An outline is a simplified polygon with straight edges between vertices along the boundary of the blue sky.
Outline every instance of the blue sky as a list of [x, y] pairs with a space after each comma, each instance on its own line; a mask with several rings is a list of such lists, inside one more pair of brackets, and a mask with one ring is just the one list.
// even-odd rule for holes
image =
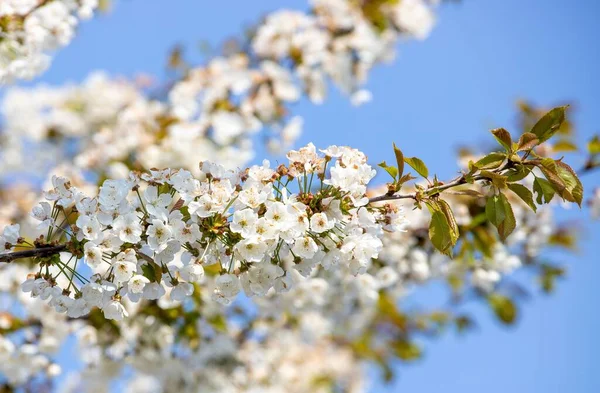
[[[600, 107], [600, 47], [599, 2], [592, 0], [517, 0], [485, 1], [463, 0], [461, 4], [445, 5], [440, 11], [439, 22], [429, 40], [404, 44], [394, 65], [377, 67], [368, 84], [375, 101], [357, 109], [334, 90], [325, 105], [315, 106], [302, 102], [294, 110], [305, 117], [305, 130], [300, 143], [313, 142], [318, 145], [348, 144], [366, 151], [373, 163], [392, 158], [390, 146], [395, 141], [408, 156], [418, 155], [443, 179], [455, 173], [455, 148], [462, 144], [486, 146], [491, 140], [487, 130], [499, 126], [514, 129], [515, 101], [521, 97], [546, 106], [572, 99], [578, 104], [575, 116], [580, 141], [600, 130], [597, 111]], [[600, 377], [595, 356], [600, 348], [600, 323], [598, 285], [600, 263], [595, 246], [600, 240], [600, 223], [587, 221], [588, 211], [574, 210], [560, 215], [565, 219], [576, 219], [585, 238], [577, 255], [551, 255], [570, 266], [568, 278], [560, 284], [555, 295], [534, 297], [522, 305], [523, 314], [516, 327], [508, 329], [498, 325], [484, 306], [474, 305], [469, 308], [478, 318], [479, 329], [463, 338], [449, 334], [427, 345], [425, 360], [400, 369], [399, 378], [390, 386], [374, 386], [373, 391], [470, 392], [600, 392]], [[55, 84], [81, 80], [92, 70], [103, 69], [113, 74], [131, 76], [140, 71], [164, 77], [165, 53], [177, 41], [196, 48], [200, 40], [216, 43], [241, 32], [243, 26], [257, 20], [263, 13], [282, 7], [305, 9], [307, 2], [299, 0], [233, 0], [225, 3], [188, 0], [119, 0], [113, 12], [84, 24], [75, 42], [58, 54], [51, 68], [39, 81]], [[600, 174], [585, 176], [584, 183], [588, 189], [600, 185]]]

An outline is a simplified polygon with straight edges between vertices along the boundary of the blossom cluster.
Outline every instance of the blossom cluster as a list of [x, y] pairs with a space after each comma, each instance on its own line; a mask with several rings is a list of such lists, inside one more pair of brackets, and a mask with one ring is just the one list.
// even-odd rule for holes
[[[355, 217], [346, 214], [344, 203], [340, 202], [341, 218], [336, 210], [337, 199], [330, 193], [316, 196], [321, 184], [310, 185], [310, 177], [323, 178], [322, 187], [343, 187], [353, 207], [362, 205], [371, 168], [352, 165], [365, 159], [353, 150], [328, 148], [322, 156], [316, 156], [316, 149], [310, 146], [287, 154], [291, 162], [284, 168], [270, 168], [264, 163], [237, 174], [206, 162], [195, 178], [185, 171], [156, 171], [104, 184], [92, 209], [78, 187], [55, 179], [47, 200], [34, 209], [33, 218], [43, 233], [54, 224], [55, 238], [63, 232], [56, 228], [59, 217], [51, 218], [54, 202], [72, 212], [62, 241], [74, 237], [83, 248], [81, 255], [97, 275], [88, 278], [106, 292], [104, 315], [120, 319], [118, 331], [78, 323], [76, 318], [67, 326], [54, 311], [60, 302], [15, 292], [43, 328], [40, 346], [53, 348], [74, 330], [86, 371], [69, 380], [73, 387], [105, 385], [107, 379], [117, 378], [126, 365], [134, 365], [136, 373], [127, 388], [133, 392], [153, 386], [159, 391], [168, 391], [169, 381], [181, 379], [191, 390], [200, 386], [207, 391], [222, 391], [234, 385], [243, 391], [258, 386], [287, 390], [296, 385], [298, 392], [314, 391], [316, 387], [301, 377], [311, 369], [312, 382], [322, 377], [330, 383], [352, 383], [356, 391], [363, 391], [359, 369], [360, 356], [335, 343], [359, 340], [381, 322], [377, 304], [385, 295], [401, 304], [403, 297], [432, 281], [459, 277], [484, 296], [495, 291], [504, 279], [521, 266], [523, 258], [534, 258], [547, 243], [555, 228], [550, 208], [532, 213], [519, 199], [512, 200], [518, 230], [510, 237], [508, 247], [497, 243], [491, 256], [474, 260], [460, 258], [450, 259], [423, 245], [420, 239], [430, 220], [427, 210], [408, 210], [404, 219], [400, 209], [405, 202], [389, 202], [378, 212], [389, 217], [379, 219], [377, 254], [363, 266], [324, 248], [328, 231], [335, 240], [358, 220], [362, 232], [371, 233], [370, 225], [361, 223], [371, 205], [359, 207]], [[288, 244], [285, 231], [278, 230], [280, 263], [273, 264], [273, 233], [261, 223], [277, 221], [279, 202], [296, 212], [295, 206], [307, 206], [303, 227], [321, 249], [312, 258], [294, 257], [305, 248], [295, 249], [299, 235]], [[179, 239], [181, 250], [159, 270], [144, 258], [160, 256], [159, 245], [184, 235], [178, 218], [170, 220], [178, 212], [199, 224], [189, 227], [188, 240], [199, 238], [194, 252]], [[228, 299], [222, 296], [230, 289], [253, 296], [258, 309], [255, 318], [235, 329], [240, 317], [235, 308], [221, 307]], [[450, 195], [446, 196], [460, 226], [468, 227], [478, 200]], [[68, 287], [74, 264], [68, 251], [48, 269], [60, 288]], [[201, 306], [184, 330], [159, 316]], [[216, 215], [226, 216], [225, 240], [236, 239], [234, 244], [206, 234], [206, 219], [214, 229]], [[135, 275], [124, 274], [122, 288], [106, 277], [109, 269], [127, 265], [133, 272], [135, 258]], [[201, 340], [201, 346], [180, 358], [174, 337], [188, 341]], [[3, 268], [3, 278], [12, 270], [17, 289], [27, 269], [14, 263]], [[73, 303], [85, 297], [86, 281], [71, 286]], [[327, 357], [338, 359], [345, 369], [331, 368], [331, 363], [321, 364], [317, 359], [326, 348]], [[194, 291], [190, 297], [182, 289], [180, 302], [172, 299], [174, 287], [188, 288], [191, 283]], [[188, 273], [189, 265], [200, 265], [205, 275], [197, 280]], [[387, 355], [391, 349], [382, 333], [376, 350]], [[304, 200], [304, 188], [312, 190], [321, 205]], [[56, 371], [54, 365], [38, 357], [47, 376]], [[261, 203], [260, 188], [249, 191], [259, 184], [270, 188], [267, 199]], [[213, 324], [220, 319], [224, 320], [229, 332], [219, 334]], [[129, 226], [116, 223], [132, 213], [139, 218]], [[146, 286], [163, 294], [152, 307], [147, 300], [154, 298]], [[182, 175], [200, 186], [188, 187], [178, 180]], [[277, 365], [287, 359], [296, 366], [284, 370]], [[264, 240], [258, 249], [245, 240], [254, 238]], [[40, 369], [17, 363], [32, 376]], [[258, 259], [263, 248], [265, 257], [258, 262], [242, 260], [242, 253], [249, 259]], [[129, 282], [140, 291], [139, 302], [129, 288]], [[385, 188], [370, 190], [369, 195], [385, 194]], [[67, 314], [77, 315], [77, 308], [68, 304]], [[171, 230], [170, 238], [161, 238], [161, 229]], [[140, 235], [142, 248], [131, 247]], [[83, 216], [97, 217], [99, 226], [93, 223]], [[254, 334], [265, 337], [264, 341], [253, 341]], [[335, 220], [336, 227], [320, 232]], [[407, 231], [379, 231], [385, 227]], [[298, 194], [287, 192], [296, 184]], [[10, 239], [19, 239], [13, 228]], [[160, 274], [161, 290], [155, 285]], [[104, 248], [114, 241], [114, 250]], [[17, 360], [8, 360], [7, 367]]]
[[[69, 392], [104, 390], [108, 378], [118, 376], [127, 378], [121, 391], [130, 393], [143, 392], [254, 392], [258, 391], [302, 393], [314, 392], [325, 393], [335, 386], [349, 393], [365, 392], [365, 376], [360, 363], [353, 355], [351, 350], [326, 339], [307, 341], [292, 330], [273, 327], [266, 328], [264, 340], [248, 339], [240, 332], [220, 333], [202, 341], [202, 345], [184, 358], [171, 355], [168, 350], [173, 344], [162, 339], [173, 335], [173, 330], [161, 324], [159, 330], [155, 329], [156, 321], [149, 321], [140, 325], [127, 326], [134, 330], [138, 340], [148, 340], [157, 346], [145, 346], [143, 351], [131, 352], [124, 361], [118, 353], [116, 359], [105, 356], [93, 359], [83, 373], [66, 378], [65, 390]], [[81, 351], [88, 354], [100, 346], [96, 340], [100, 340], [101, 334], [93, 329], [86, 329], [79, 332]], [[120, 374], [128, 362], [135, 367], [135, 373], [126, 377]]]
[[[345, 0], [313, 0], [311, 12], [279, 11], [269, 14], [250, 39], [249, 50], [212, 58], [207, 64], [190, 68], [180, 80], [176, 80], [164, 93], [148, 95], [144, 91], [149, 82], [142, 77], [136, 82], [113, 80], [100, 73], [91, 74], [82, 84], [57, 87], [16, 88], [8, 90], [0, 108], [4, 117], [2, 138], [4, 148], [0, 158], [0, 173], [10, 173], [25, 168], [38, 176], [62, 165], [94, 172], [100, 177], [124, 177], [130, 169], [145, 170], [155, 167], [185, 168], [196, 174], [198, 159], [223, 163], [230, 169], [246, 165], [253, 157], [253, 136], [263, 130], [267, 147], [272, 151], [281, 152], [291, 147], [301, 132], [303, 119], [290, 113], [290, 105], [306, 94], [313, 103], [322, 103], [329, 80], [350, 96], [354, 105], [370, 100], [370, 93], [362, 88], [373, 66], [393, 58], [395, 42], [400, 38], [423, 38], [430, 32], [434, 19], [432, 7], [424, 0], [411, 0], [381, 5], [382, 16], [387, 21], [384, 29], [375, 24], [371, 15], [357, 3]], [[63, 3], [55, 0], [45, 6]]]
[[[504, 245], [498, 241], [492, 245], [490, 255], [471, 255], [448, 257], [423, 244], [422, 237], [427, 233], [431, 215], [426, 209], [407, 209], [405, 213], [406, 224], [401, 231], [386, 231], [381, 239], [383, 245], [376, 258], [371, 261], [363, 274], [356, 276], [349, 275], [338, 269], [313, 271], [310, 276], [298, 278], [295, 286], [287, 294], [257, 299], [261, 317], [267, 320], [285, 320], [287, 315], [293, 315], [298, 322], [298, 329], [303, 336], [318, 337], [330, 335], [350, 340], [359, 338], [373, 330], [378, 322], [378, 303], [385, 295], [401, 305], [404, 298], [433, 282], [446, 282], [450, 280], [459, 280], [464, 283], [462, 290], [466, 293], [473, 293], [484, 298], [499, 290], [503, 281], [510, 280], [512, 273], [526, 265], [524, 261], [532, 262], [549, 243], [553, 233], [557, 230], [550, 207], [541, 208], [535, 213], [518, 198], [510, 196], [518, 228]], [[451, 205], [460, 228], [468, 228], [474, 219], [473, 212], [481, 208], [477, 199], [449, 195], [444, 198]], [[386, 205], [399, 209], [407, 202], [387, 201]], [[384, 186], [370, 190], [370, 195], [380, 195], [386, 192]], [[384, 343], [386, 339], [381, 333], [377, 341]], [[391, 350], [382, 345], [380, 354]]]
[[98, 0], [5, 0], [0, 3], [0, 85], [9, 83], [16, 79], [32, 79], [47, 69], [51, 61], [50, 53], [69, 44], [75, 35], [75, 31], [80, 19], [89, 19], [98, 5]]
[[[68, 252], [41, 261], [38, 273], [31, 274], [22, 286], [23, 290], [50, 302], [55, 309], [72, 317], [84, 316], [94, 307], [100, 307], [108, 319], [121, 319], [128, 314], [120, 300], [125, 297], [132, 301], [161, 299], [168, 291], [170, 301], [181, 301], [193, 294], [196, 286], [204, 283], [206, 268], [211, 267], [215, 286], [211, 299], [227, 305], [243, 290], [248, 296], [264, 296], [272, 289], [276, 292], [288, 292], [294, 285], [293, 274], [309, 276], [317, 265], [325, 269], [343, 269], [350, 275], [363, 274], [381, 249], [383, 230], [401, 230], [406, 223], [400, 208], [372, 208], [366, 195], [367, 185], [375, 174], [363, 153], [347, 147], [329, 146], [320, 156], [313, 144], [288, 153], [289, 165], [271, 169], [268, 161], [241, 172], [230, 171], [217, 164], [202, 162], [199, 178], [184, 170], [155, 170], [141, 174], [131, 173], [127, 179], [105, 181], [94, 198], [77, 190], [66, 178], [54, 176], [52, 189], [45, 193], [45, 201], [34, 207], [31, 214], [39, 223], [37, 230], [47, 233], [47, 242], [55, 237], [68, 241]], [[91, 279], [85, 278], [76, 268], [80, 255], [93, 272]], [[61, 275], [68, 279], [67, 287], [59, 285], [56, 277]], [[289, 191], [295, 181], [299, 185], [297, 194]], [[14, 230], [9, 230], [11, 239], [19, 236]], [[315, 177], [320, 184], [317, 191], [313, 183]]]
[[359, 104], [370, 99], [370, 93], [360, 88], [375, 63], [392, 59], [394, 55], [393, 47], [399, 36], [414, 37], [422, 40], [429, 35], [434, 23], [434, 16], [429, 6], [425, 1], [417, 0], [390, 2], [381, 6], [378, 15], [383, 21], [375, 21], [374, 16], [369, 14], [368, 6], [344, 0], [312, 0], [313, 14], [284, 10], [270, 14], [258, 29], [252, 43], [254, 51], [263, 58], [280, 61], [291, 61], [295, 66], [294, 71], [302, 81], [312, 102], [322, 102], [325, 94], [325, 78], [328, 77], [345, 92], [352, 95], [352, 103]]

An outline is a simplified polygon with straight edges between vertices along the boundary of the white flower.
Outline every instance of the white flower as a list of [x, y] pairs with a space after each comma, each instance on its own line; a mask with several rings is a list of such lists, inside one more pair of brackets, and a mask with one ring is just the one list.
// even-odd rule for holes
[[0, 336], [0, 361], [5, 361], [10, 358], [13, 353], [14, 353], [16, 348], [14, 344], [7, 338], [3, 336]]
[[286, 125], [281, 131], [281, 136], [284, 144], [287, 146], [294, 144], [302, 132], [303, 122], [303, 118], [299, 116], [294, 116]]
[[353, 106], [359, 106], [372, 100], [372, 93], [369, 91], [364, 89], [360, 89], [352, 94], [350, 98], [351, 102]]
[[276, 239], [278, 231], [276, 225], [273, 224], [273, 221], [269, 220], [265, 217], [261, 217], [256, 221], [254, 229], [255, 231], [255, 237], [254, 235], [256, 241], [264, 242], [266, 240], [272, 239]]
[[0, 235], [0, 253], [6, 252], [10, 252], [13, 246], [15, 246], [18, 242], [19, 237], [20, 225], [18, 224], [11, 224], [13, 225], [6, 226], [3, 231], [2, 235]]
[[272, 195], [272, 185], [263, 185], [255, 181], [245, 182], [243, 190], [239, 193], [238, 197], [238, 201], [244, 205], [248, 207], [253, 209], [258, 208], [262, 204], [266, 202], [268, 198]]
[[318, 250], [318, 247], [316, 243], [312, 238], [308, 237], [301, 237], [295, 241], [294, 245], [292, 248], [292, 252], [297, 256], [303, 258], [312, 258]]
[[119, 301], [113, 300], [103, 306], [102, 309], [105, 318], [120, 321], [129, 316], [129, 314], [122, 304]]
[[89, 241], [84, 246], [84, 259], [85, 263], [89, 265], [90, 267], [95, 268], [99, 267], [102, 262], [102, 249], [93, 242]]
[[241, 290], [240, 285], [239, 279], [235, 275], [231, 274], [225, 274], [217, 277], [215, 281], [216, 285], [212, 298], [220, 303], [225, 304], [229, 304]]
[[74, 196], [73, 189], [68, 179], [61, 177], [57, 176], [53, 176], [52, 179], [53, 189], [49, 191], [44, 193], [44, 195], [47, 200], [54, 201], [59, 205], [65, 207], [69, 206], [73, 201]]
[[201, 238], [202, 234], [201, 234], [197, 223], [190, 221], [186, 223], [180, 220], [177, 220], [172, 225], [173, 235], [175, 239], [179, 240], [182, 244], [188, 243], [192, 244]]
[[176, 301], [182, 301], [186, 298], [192, 295], [194, 288], [192, 284], [184, 282], [180, 282], [172, 288], [170, 295], [171, 300]]
[[50, 305], [53, 306], [58, 313], [64, 313], [70, 308], [73, 303], [74, 299], [71, 298], [65, 295], [62, 295], [55, 297], [50, 301]]
[[293, 288], [294, 284], [294, 282], [290, 274], [286, 274], [288, 275], [281, 276], [275, 279], [275, 282], [273, 286], [274, 287], [276, 292], [279, 293], [283, 293], [288, 292]]
[[236, 137], [243, 133], [246, 127], [245, 126], [243, 118], [238, 114], [234, 112], [223, 111], [219, 111], [212, 116], [212, 122], [215, 141], [221, 145], [227, 145]]
[[248, 170], [248, 177], [253, 180], [257, 182], [266, 183], [270, 182], [275, 172], [270, 166], [270, 162], [265, 159], [260, 166], [258, 165], [251, 166]]
[[269, 203], [267, 211], [264, 216], [265, 219], [269, 221], [269, 223], [277, 229], [285, 229], [288, 225], [290, 216], [288, 212], [287, 206], [280, 202], [272, 202], [274, 203]]
[[423, 282], [430, 277], [431, 273], [426, 252], [420, 249], [413, 249], [409, 255], [410, 269], [411, 275], [415, 280], [419, 282]]
[[242, 275], [242, 284], [247, 295], [250, 296], [257, 295], [263, 297], [274, 284], [276, 279], [284, 275], [284, 270], [279, 266], [272, 264], [261, 264], [256, 266], [251, 267], [246, 273]]
[[149, 279], [142, 275], [136, 274], [128, 281], [128, 291], [135, 294], [139, 294], [143, 292], [146, 285], [150, 283]]
[[205, 273], [202, 265], [196, 263], [192, 263], [192, 264], [184, 266], [179, 272], [182, 279], [188, 282], [197, 282], [199, 283], [203, 281]]
[[166, 248], [168, 240], [172, 237], [172, 229], [162, 221], [158, 219], [154, 219], [146, 232], [148, 236], [148, 244], [153, 251], [159, 252]]
[[181, 245], [179, 241], [175, 240], [169, 240], [166, 245], [162, 250], [162, 251], [154, 255], [155, 262], [159, 264], [163, 263], [167, 263], [171, 262], [174, 258], [176, 253], [180, 251]]
[[93, 282], [84, 285], [81, 289], [82, 294], [82, 298], [91, 306], [98, 306], [96, 307], [102, 306], [106, 287], [100, 284]]
[[494, 249], [493, 260], [495, 269], [504, 274], [508, 274], [519, 268], [522, 265], [520, 257], [517, 255], [511, 255], [505, 247], [501, 245], [497, 245]]
[[493, 291], [496, 283], [501, 279], [500, 275], [497, 271], [493, 270], [486, 270], [481, 268], [477, 268], [472, 274], [471, 279], [473, 286], [483, 291], [484, 292], [488, 293]]
[[67, 316], [71, 318], [79, 318], [83, 316], [89, 314], [90, 308], [86, 301], [82, 298], [77, 299], [72, 299], [68, 307], [67, 312]]
[[129, 213], [127, 214], [118, 216], [114, 223], [113, 227], [114, 231], [118, 234], [120, 240], [124, 242], [135, 244], [141, 240], [142, 228], [139, 218], [133, 213]]
[[37, 220], [41, 221], [37, 228], [39, 230], [44, 231], [50, 226], [54, 224], [54, 219], [51, 217], [52, 209], [51, 205], [47, 202], [40, 202], [39, 205], [33, 206], [31, 216]]
[[389, 266], [385, 266], [376, 273], [376, 277], [378, 281], [381, 288], [386, 288], [391, 286], [397, 282], [399, 278], [399, 276], [395, 269]]
[[[98, 203], [97, 199], [93, 198], [93, 199], [88, 197], [84, 197], [76, 201], [76, 204], [77, 210], [80, 214], [87, 215], [92, 215], [97, 212]], [[45, 209], [49, 212], [47, 208]]]
[[233, 219], [230, 225], [231, 230], [234, 232], [239, 233], [245, 238], [251, 237], [255, 233], [254, 226], [258, 218], [257, 214], [251, 209], [246, 208], [241, 210], [236, 211], [233, 215]]
[[157, 186], [149, 186], [144, 193], [144, 198], [146, 202], [145, 207], [148, 213], [153, 216], [158, 218], [165, 219], [168, 215], [168, 207], [172, 201], [171, 195], [164, 193], [159, 195]]
[[310, 219], [310, 229], [316, 233], [320, 233], [325, 232], [333, 228], [335, 224], [332, 220], [331, 222], [324, 213], [315, 213]]
[[98, 200], [101, 205], [109, 209], [116, 209], [119, 205], [127, 196], [130, 190], [130, 186], [126, 180], [115, 180], [109, 179], [104, 182], [99, 191]]
[[200, 197], [197, 201], [193, 201], [188, 205], [190, 214], [195, 214], [202, 218], [210, 217], [219, 210], [220, 206], [213, 198], [211, 195], [205, 194]]
[[137, 269], [136, 263], [125, 260], [120, 260], [113, 264], [113, 273], [115, 277], [116, 282], [120, 284], [120, 283], [124, 283], [132, 278], [135, 273]]
[[78, 240], [86, 239], [92, 241], [100, 241], [103, 236], [101, 229], [101, 225], [95, 217], [88, 216], [84, 215], [80, 215], [77, 220], [76, 224], [80, 231], [77, 234]]
[[393, 16], [395, 22], [401, 30], [406, 31], [413, 35], [417, 38], [423, 40], [429, 35], [435, 21], [435, 18], [430, 8], [421, 0], [403, 0], [393, 7]]
[[166, 291], [164, 287], [159, 283], [155, 282], [148, 283], [150, 284], [145, 285], [143, 292], [143, 297], [146, 299], [151, 300], [155, 300], [160, 298], [165, 295]]
[[265, 242], [260, 241], [256, 238], [252, 238], [248, 239], [245, 239], [236, 244], [236, 251], [240, 254], [241, 258], [248, 262], [261, 262], [265, 256], [265, 253], [268, 247]]

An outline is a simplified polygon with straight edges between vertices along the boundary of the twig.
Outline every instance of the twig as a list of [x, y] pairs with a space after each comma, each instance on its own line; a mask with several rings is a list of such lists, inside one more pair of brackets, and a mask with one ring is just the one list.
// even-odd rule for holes
[[59, 253], [66, 250], [67, 246], [65, 243], [60, 245], [45, 247], [36, 248], [27, 250], [4, 254], [0, 254], [0, 262], [4, 262], [9, 263], [17, 259], [25, 258], [38, 257], [45, 257]]

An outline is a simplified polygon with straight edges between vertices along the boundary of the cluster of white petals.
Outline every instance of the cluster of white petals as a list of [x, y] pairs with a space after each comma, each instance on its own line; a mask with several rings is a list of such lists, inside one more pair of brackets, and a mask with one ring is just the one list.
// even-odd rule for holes
[[[242, 290], [248, 296], [265, 296], [271, 291], [281, 293], [290, 291], [302, 277], [309, 277], [317, 267], [343, 270], [344, 274], [355, 275], [364, 273], [381, 250], [384, 228], [403, 228], [405, 221], [400, 209], [372, 208], [366, 196], [367, 185], [375, 174], [362, 152], [346, 147], [331, 146], [320, 155], [313, 144], [288, 153], [289, 165], [271, 169], [268, 160], [243, 172], [229, 171], [219, 165], [204, 161], [200, 166], [200, 175], [196, 178], [187, 170], [155, 170], [140, 174], [132, 172], [127, 179], [104, 181], [96, 197], [77, 190], [65, 177], [52, 177], [53, 188], [45, 193], [45, 200], [32, 209], [32, 217], [41, 223], [37, 227], [41, 236], [47, 231], [50, 241], [54, 229], [62, 231], [58, 237], [67, 241], [69, 250], [41, 265], [38, 273], [32, 273], [22, 285], [24, 291], [48, 301], [58, 311], [73, 317], [85, 316], [93, 307], [99, 307], [108, 319], [122, 319], [129, 314], [121, 301], [124, 297], [134, 302], [167, 298], [174, 302], [183, 301], [208, 279], [212, 288], [212, 300], [229, 305]], [[75, 270], [80, 256], [93, 272], [89, 280]], [[5, 229], [6, 243], [11, 245], [19, 239], [18, 226]], [[59, 218], [75, 221], [68, 227], [60, 227]], [[56, 280], [59, 275], [69, 279], [66, 287]], [[298, 193], [289, 192], [298, 182]], [[205, 271], [208, 267], [212, 271], [209, 279]]]
[[[169, 391], [170, 381], [183, 379], [190, 389], [250, 391], [258, 386], [269, 391], [314, 391], [316, 378], [357, 392], [365, 390], [357, 356], [327, 337], [356, 341], [374, 327], [382, 295], [400, 302], [406, 295], [433, 280], [447, 280], [452, 276], [465, 277], [478, 292], [493, 293], [504, 278], [522, 265], [522, 258], [534, 257], [548, 242], [554, 228], [550, 208], [533, 213], [518, 199], [511, 200], [518, 226], [506, 246], [497, 243], [492, 255], [467, 264], [461, 259], [450, 259], [422, 245], [422, 235], [427, 231], [429, 212], [417, 209], [403, 213], [402, 202], [387, 202], [379, 207], [367, 203], [366, 186], [374, 174], [360, 151], [332, 146], [319, 155], [313, 145], [288, 153], [289, 165], [271, 169], [267, 162], [238, 173], [210, 163], [202, 163], [198, 177], [185, 170], [161, 170], [105, 182], [95, 197], [87, 197], [63, 178], [54, 178], [52, 190], [44, 194], [47, 200], [34, 208], [31, 216], [45, 233], [48, 225], [56, 225], [52, 204], [73, 212], [69, 237], [83, 243], [83, 260], [93, 271], [89, 282], [68, 279], [75, 258], [65, 251], [49, 270], [56, 282], [33, 277], [20, 287], [30, 291], [18, 296], [24, 301], [79, 317], [97, 308], [121, 325], [120, 335], [77, 324], [63, 330], [76, 332], [87, 372], [73, 376], [73, 388], [103, 386], [107, 378], [118, 378], [115, 372], [132, 363], [137, 371], [127, 385], [130, 392], [143, 391], [152, 385], [158, 391]], [[167, 312], [191, 302], [203, 307], [191, 326], [200, 347], [184, 357], [173, 355], [175, 331], [170, 322], [147, 312], [148, 302]], [[263, 340], [236, 328], [235, 308], [225, 307], [241, 293], [256, 300], [251, 325]], [[467, 227], [472, 219], [469, 210], [470, 199], [447, 196], [459, 224]], [[316, 359], [325, 353], [345, 366], [339, 368]], [[297, 385], [306, 371], [311, 369], [311, 383]], [[226, 333], [215, 329], [215, 321], [222, 319], [227, 327]], [[10, 264], [4, 272], [14, 267], [22, 277], [24, 267]], [[383, 334], [381, 352], [388, 351]], [[310, 178], [324, 180], [310, 186]], [[313, 190], [312, 200], [302, 190]], [[294, 186], [299, 191], [295, 194], [286, 190]], [[290, 360], [290, 369], [279, 367]], [[340, 189], [343, 199], [333, 196]], [[228, 228], [213, 237], [218, 228]], [[370, 193], [382, 194], [384, 188]], [[184, 361], [186, 376], [181, 375]], [[321, 200], [314, 207], [310, 201]], [[12, 240], [19, 236], [12, 230]]]
[[98, 5], [98, 0], [3, 0], [0, 4], [0, 85], [6, 84], [16, 80], [29, 80], [40, 74], [48, 68], [51, 62], [52, 52], [69, 44], [73, 39], [79, 20], [91, 18]]
[[[14, 88], [7, 91], [0, 108], [3, 116], [2, 151], [0, 155], [0, 174], [26, 170], [36, 175], [49, 173], [48, 169], [65, 165], [86, 172], [93, 171], [101, 177], [125, 177], [129, 169], [143, 170], [158, 167], [185, 168], [196, 173], [198, 159], [222, 163], [230, 169], [246, 165], [254, 156], [253, 136], [260, 131], [264, 132], [267, 148], [279, 152], [290, 148], [301, 133], [303, 121], [301, 117], [291, 115], [289, 106], [306, 94], [313, 103], [321, 103], [325, 98], [328, 81], [332, 81], [357, 104], [368, 101], [371, 95], [363, 86], [373, 66], [394, 57], [394, 45], [399, 38], [425, 38], [435, 21], [431, 5], [423, 0], [395, 2], [381, 6], [386, 27], [377, 26], [365, 9], [356, 3], [345, 0], [319, 0], [312, 2], [312, 12], [278, 11], [268, 15], [251, 39], [250, 50], [212, 59], [205, 65], [192, 68], [157, 99], [144, 93], [145, 82], [134, 83], [122, 80], [112, 80], [100, 73], [91, 74], [82, 84], [59, 87]], [[65, 7], [76, 2], [53, 0], [42, 7]]]

